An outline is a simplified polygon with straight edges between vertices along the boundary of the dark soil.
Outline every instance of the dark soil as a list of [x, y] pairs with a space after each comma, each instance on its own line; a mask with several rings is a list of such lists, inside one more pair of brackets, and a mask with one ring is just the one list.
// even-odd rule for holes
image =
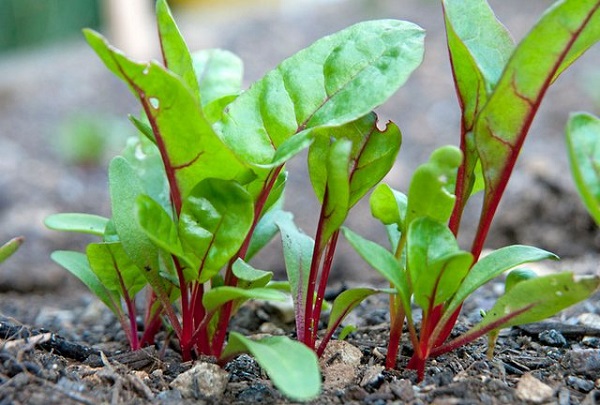
[[[122, 84], [113, 79], [81, 41], [50, 48], [0, 58], [0, 242], [21, 234], [28, 239], [20, 251], [0, 268], [0, 404], [154, 403], [285, 403], [285, 399], [274, 389], [254, 361], [244, 355], [227, 365], [225, 393], [210, 397], [197, 390], [183, 391], [170, 384], [194, 364], [181, 362], [174, 340], [161, 333], [157, 345], [137, 355], [127, 352], [126, 339], [114, 317], [74, 279], [51, 262], [48, 255], [54, 249], [82, 249], [87, 240], [44, 230], [43, 217], [56, 212], [75, 211], [109, 215], [105, 162], [67, 163], [56, 144], [66, 121], [79, 114], [91, 114], [103, 124], [118, 119], [122, 124], [127, 113], [136, 113], [137, 107]], [[347, 319], [359, 328], [346, 341], [355, 348], [340, 344], [333, 358], [324, 360], [325, 391], [314, 403], [436, 403], [440, 404], [523, 403], [595, 404], [600, 402], [600, 296], [596, 296], [545, 323], [502, 331], [493, 360], [487, 359], [485, 339], [429, 362], [424, 382], [417, 382], [415, 372], [404, 369], [411, 354], [405, 335], [396, 370], [383, 370], [388, 328], [385, 297], [370, 298]], [[249, 84], [285, 58], [317, 38], [360, 20], [375, 18], [399, 18], [417, 22], [428, 31], [425, 62], [398, 94], [378, 112], [383, 119], [393, 119], [403, 130], [404, 144], [396, 167], [387, 180], [404, 191], [411, 172], [436, 146], [457, 142], [458, 110], [447, 60], [440, 7], [438, 1], [410, 0], [350, 0], [346, 2], [283, 12], [243, 12], [237, 17], [214, 11], [182, 14], [179, 21], [192, 49], [220, 47], [234, 51], [244, 59]], [[578, 109], [599, 113], [597, 70], [600, 54], [596, 46], [555, 84], [535, 121], [491, 233], [489, 248], [518, 243], [535, 245], [558, 253], [564, 260], [537, 269], [542, 273], [570, 269], [581, 275], [598, 273], [600, 234], [576, 196], [567, 165], [562, 131], [569, 113]], [[243, 308], [230, 327], [245, 333], [292, 333], [291, 325], [282, 321], [278, 310], [266, 304], [252, 304]], [[314, 198], [300, 158], [291, 163], [291, 182], [287, 203], [305, 230], [314, 230]], [[542, 0], [499, 0], [489, 2], [518, 39], [550, 3]], [[381, 285], [382, 280], [346, 247], [341, 245], [332, 276], [332, 291], [344, 285]], [[464, 309], [455, 332], [465, 331], [503, 290], [500, 280], [479, 291]], [[350, 226], [373, 240], [384, 234], [370, 219], [364, 204], [351, 213]], [[260, 266], [282, 275], [279, 247], [276, 242], [260, 258]], [[463, 234], [470, 235], [473, 225], [467, 216]], [[361, 354], [353, 359], [350, 354], [357, 349]], [[107, 145], [106, 156], [115, 152]]]

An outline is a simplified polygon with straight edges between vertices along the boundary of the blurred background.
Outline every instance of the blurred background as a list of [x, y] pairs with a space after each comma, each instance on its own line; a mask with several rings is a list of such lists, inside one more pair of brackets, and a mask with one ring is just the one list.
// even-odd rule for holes
[[[88, 241], [80, 236], [47, 231], [42, 224], [47, 215], [59, 212], [86, 212], [110, 216], [106, 174], [107, 163], [135, 133], [126, 116], [139, 113], [135, 99], [121, 82], [112, 77], [84, 42], [80, 30], [87, 26], [101, 31], [118, 47], [140, 60], [159, 57], [152, 0], [0, 0], [0, 243], [20, 234], [27, 240], [18, 253], [0, 266], [0, 291], [26, 291], [52, 289], [65, 283], [69, 275], [50, 261], [49, 252], [58, 249], [82, 249]], [[440, 1], [431, 0], [171, 0], [171, 6], [191, 50], [220, 47], [236, 52], [245, 62], [245, 86], [251, 84], [284, 59], [321, 37], [365, 19], [390, 18], [410, 20], [427, 30], [425, 61], [405, 86], [378, 111], [382, 121], [393, 119], [403, 131], [404, 143], [395, 168], [386, 181], [405, 192], [412, 170], [426, 159], [436, 146], [458, 143], [458, 109], [447, 57]], [[600, 52], [597, 45], [560, 78], [550, 91], [531, 130], [522, 157], [491, 231], [490, 248], [513, 243], [532, 244], [555, 252], [567, 259], [588, 258], [583, 271], [597, 271], [600, 236], [575, 194], [568, 168], [563, 132], [569, 112], [581, 109], [600, 114]], [[313, 235], [318, 208], [304, 168], [303, 155], [292, 161], [287, 205], [306, 232]], [[489, 2], [517, 40], [525, 34], [552, 0], [493, 0]], [[343, 244], [332, 277], [356, 282], [371, 281], [378, 278]], [[370, 216], [366, 203], [351, 212], [348, 225], [369, 238], [382, 240], [383, 230]], [[278, 243], [260, 257], [262, 267], [282, 272]], [[467, 216], [463, 231], [468, 236], [473, 227]]]

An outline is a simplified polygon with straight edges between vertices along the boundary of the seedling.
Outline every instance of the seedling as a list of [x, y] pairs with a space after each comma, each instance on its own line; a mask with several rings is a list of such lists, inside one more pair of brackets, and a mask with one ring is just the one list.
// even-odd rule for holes
[[[141, 134], [108, 166], [112, 219], [84, 214], [60, 214], [49, 217], [45, 223], [52, 229], [90, 233], [101, 240], [88, 246], [86, 253], [57, 251], [51, 257], [81, 279], [118, 317], [133, 349], [152, 343], [163, 319], [177, 336], [184, 361], [203, 354], [215, 356], [221, 363], [243, 350], [252, 353], [283, 392], [294, 399], [308, 399], [319, 393], [320, 379], [315, 352], [317, 329], [339, 229], [349, 211], [390, 170], [400, 146], [400, 132], [392, 122], [379, 130], [373, 109], [387, 100], [405, 81], [422, 60], [424, 31], [412, 23], [390, 20], [363, 22], [324, 38], [288, 59], [246, 91], [241, 91], [242, 64], [238, 58], [222, 49], [190, 54], [164, 0], [157, 1], [157, 15], [163, 62], [136, 63], [109, 44], [100, 34], [86, 29], [85, 38], [111, 72], [125, 82], [141, 104], [143, 116], [130, 118]], [[253, 340], [232, 332], [225, 346], [229, 320], [247, 299], [284, 300], [280, 284], [269, 283], [273, 273], [253, 268], [249, 261], [281, 229], [289, 280], [287, 288], [294, 296], [299, 343], [282, 336]], [[290, 215], [281, 210], [286, 179], [285, 162], [308, 146], [310, 179], [323, 206], [315, 241], [297, 230]], [[345, 315], [364, 298], [377, 290], [362, 289], [344, 293], [333, 305], [331, 326], [321, 350]], [[146, 287], [144, 330], [138, 330], [136, 297]]]
[[[533, 247], [511, 246], [497, 250], [480, 259], [481, 254], [491, 223], [535, 114], [547, 89], [565, 69], [600, 38], [600, 1], [560, 0], [547, 11], [524, 39], [516, 46], [485, 0], [443, 0], [449, 52], [460, 106], [462, 110], [460, 148], [446, 147], [433, 152], [430, 161], [415, 171], [407, 196], [382, 184], [371, 196], [372, 214], [387, 226], [392, 248], [386, 249], [362, 238], [350, 230], [344, 230], [345, 236], [366, 261], [388, 279], [398, 294], [390, 296], [391, 332], [386, 364], [394, 368], [404, 319], [406, 320], [414, 353], [407, 367], [415, 369], [422, 380], [427, 359], [445, 353], [497, 329], [540, 320], [588, 297], [599, 285], [599, 277], [576, 280], [568, 273], [532, 278], [513, 284], [478, 324], [462, 335], [447, 341], [466, 298], [478, 288], [507, 270], [528, 262], [556, 258], [553, 254]], [[460, 249], [456, 240], [463, 211], [470, 196], [479, 191], [484, 194], [479, 224], [469, 253]], [[412, 302], [422, 309], [422, 321], [418, 331], [413, 317]]]

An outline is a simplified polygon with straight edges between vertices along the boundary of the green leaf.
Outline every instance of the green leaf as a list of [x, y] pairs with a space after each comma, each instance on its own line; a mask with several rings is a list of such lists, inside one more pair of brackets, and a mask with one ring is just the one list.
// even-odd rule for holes
[[241, 59], [234, 54], [226, 50], [218, 49], [209, 49], [193, 53], [192, 56], [193, 65], [200, 89], [201, 99], [202, 105], [205, 106], [220, 99], [239, 94], [241, 90], [243, 75], [243, 63]]
[[186, 255], [194, 261], [193, 269], [200, 269], [198, 282], [204, 282], [210, 279], [236, 254], [246, 237], [252, 225], [254, 216], [254, 206], [252, 198], [243, 187], [234, 181], [215, 179], [205, 179], [192, 190], [188, 198], [184, 201], [179, 219], [179, 235]]
[[142, 194], [136, 199], [135, 214], [135, 218], [140, 226], [145, 232], [148, 238], [157, 246], [172, 254], [185, 259], [189, 262], [185, 255], [178, 233], [178, 229], [177, 225], [161, 205], [148, 196]]
[[273, 277], [273, 272], [261, 270], [255, 268], [240, 258], [239, 258], [233, 263], [232, 268], [233, 273], [238, 279], [238, 287], [246, 289], [249, 289], [265, 287]]
[[353, 289], [346, 290], [337, 296], [332, 305], [331, 312], [330, 312], [326, 334], [327, 335], [340, 325], [344, 318], [357, 306], [368, 297], [381, 291], [370, 288], [355, 288]]
[[158, 274], [158, 250], [148, 237], [143, 229], [134, 218], [137, 201], [138, 197], [144, 193], [140, 180], [136, 175], [131, 165], [123, 157], [116, 157], [111, 162], [109, 168], [109, 183], [112, 212], [112, 221], [125, 251], [130, 258], [138, 267]]
[[472, 255], [459, 249], [458, 244], [454, 236], [447, 226], [428, 217], [421, 217], [411, 223], [408, 231], [407, 244], [407, 260], [415, 302], [425, 311], [445, 301], [455, 293], [463, 279], [467, 274], [473, 261]]
[[91, 268], [88, 259], [85, 254], [79, 252], [69, 251], [54, 251], [51, 255], [52, 260], [63, 267], [76, 277], [95, 295], [114, 313], [118, 314], [120, 310], [115, 303], [118, 302], [119, 297], [108, 291]]
[[134, 116], [130, 114], [128, 117], [130, 121], [143, 136], [155, 145], [156, 145], [156, 140], [152, 131], [152, 129], [149, 124]]
[[63, 213], [48, 216], [44, 222], [45, 226], [52, 230], [85, 233], [98, 236], [103, 236], [105, 231], [106, 225], [108, 223], [108, 219], [97, 215], [73, 213]]
[[600, 284], [600, 277], [585, 278], [575, 281], [571, 272], [564, 272], [558, 274], [538, 277], [523, 281], [517, 284], [502, 296], [498, 300], [491, 310], [487, 312], [485, 317], [473, 330], [479, 330], [489, 325], [505, 319], [507, 320], [496, 326], [496, 329], [540, 321], [549, 317], [568, 307], [586, 299], [597, 290]]
[[222, 357], [228, 358], [238, 354], [248, 352], [255, 357], [257, 361], [270, 378], [273, 383], [281, 392], [292, 400], [307, 401], [315, 398], [321, 392], [321, 378], [316, 354], [302, 343], [291, 340], [284, 336], [276, 336], [263, 338], [259, 340], [252, 340], [234, 332], [230, 332], [229, 340]]
[[324, 168], [320, 168], [324, 157], [323, 147], [327, 139], [346, 139], [352, 142], [349, 170], [350, 176], [350, 198], [349, 203], [350, 207], [354, 206], [367, 192], [383, 179], [393, 165], [401, 144], [401, 133], [395, 124], [388, 122], [385, 129], [381, 130], [377, 127], [378, 122], [376, 113], [369, 113], [363, 117], [342, 126], [322, 129], [316, 132], [319, 139], [317, 143], [321, 147], [311, 147], [308, 158], [311, 180], [319, 198], [322, 199], [326, 180], [324, 176]]
[[387, 100], [405, 81], [422, 60], [424, 32], [421, 28], [409, 22], [389, 20], [363, 22], [321, 39], [283, 62], [230, 104], [221, 122], [215, 125], [225, 143], [244, 161], [256, 165], [271, 163], [278, 147], [290, 137], [306, 129], [338, 126], [362, 117]]
[[90, 30], [84, 30], [87, 41], [113, 73], [127, 84], [132, 92], [138, 97], [151, 124], [157, 144], [160, 148], [166, 172], [170, 178], [171, 192], [174, 196], [175, 206], [187, 196], [198, 182], [206, 178], [215, 177], [225, 179], [232, 179], [246, 173], [245, 167], [222, 142], [215, 134], [209, 122], [203, 114], [195, 94], [181, 78], [155, 62], [139, 63], [132, 61], [110, 45], [100, 34]]
[[481, 110], [475, 125], [475, 141], [482, 164], [486, 187], [484, 202], [484, 210], [493, 212], [505, 187], [531, 123], [544, 95], [552, 81], [576, 57], [600, 38], [600, 0], [564, 0], [558, 2], [545, 13], [540, 20], [520, 43], [514, 52], [485, 107]]
[[15, 237], [10, 240], [1, 246], [0, 247], [0, 263], [4, 262], [7, 259], [16, 252], [23, 242], [25, 238], [21, 237]]
[[510, 269], [525, 263], [529, 263], [549, 259], [559, 259], [556, 255], [541, 249], [529, 246], [515, 245], [504, 247], [494, 251], [477, 261], [463, 281], [447, 308], [446, 313], [450, 314], [460, 306], [465, 299], [477, 289], [502, 273]]
[[172, 209], [169, 186], [163, 162], [158, 148], [152, 141], [144, 137], [128, 139], [127, 144], [121, 155], [124, 157], [131, 166], [139, 179], [142, 187], [147, 195], [154, 199], [166, 210], [171, 211]]
[[207, 312], [215, 311], [221, 306], [228, 302], [240, 299], [246, 300], [250, 299], [254, 299], [276, 301], [285, 301], [287, 296], [280, 291], [270, 288], [259, 288], [247, 289], [229, 286], [219, 286], [208, 291], [204, 294], [202, 299], [203, 305]]
[[486, 103], [488, 96], [495, 86], [514, 48], [514, 44], [509, 32], [496, 18], [492, 10], [486, 0], [443, 0], [448, 45], [455, 84], [462, 112], [462, 125], [461, 142], [464, 151], [465, 177], [461, 200], [465, 205], [476, 180], [474, 173], [478, 158], [472, 129], [477, 115]]
[[446, 146], [438, 149], [432, 153], [428, 162], [419, 166], [413, 175], [409, 189], [406, 219], [406, 226], [409, 226], [411, 222], [417, 218], [427, 216], [440, 222], [447, 222], [454, 206], [455, 198], [451, 191], [455, 183], [456, 171], [461, 162], [462, 154], [458, 148], [451, 146]]
[[183, 81], [188, 87], [192, 93], [198, 97], [198, 102], [200, 96], [198, 83], [189, 50], [174, 20], [168, 5], [167, 0], [157, 0], [156, 5], [156, 12], [160, 43], [165, 65], [169, 70], [182, 77]]
[[381, 183], [375, 188], [370, 198], [371, 215], [379, 220], [386, 225], [396, 224], [400, 230], [404, 230], [404, 223], [406, 215], [407, 205], [407, 195], [393, 189], [389, 185]]
[[[314, 241], [308, 236], [298, 229], [290, 216], [279, 219], [276, 223], [280, 231], [282, 242], [284, 258], [287, 276], [291, 289], [296, 318], [296, 324], [298, 328], [302, 328], [305, 324], [303, 320], [307, 304], [307, 292], [312, 258], [314, 247]], [[296, 331], [300, 336], [307, 331]]]
[[509, 272], [506, 278], [505, 283], [505, 292], [509, 291], [517, 284], [523, 281], [537, 277], [537, 274], [532, 270], [528, 268], [520, 268]]
[[377, 271], [396, 288], [408, 318], [410, 319], [410, 289], [406, 275], [400, 264], [393, 254], [381, 246], [360, 236], [344, 226], [342, 229], [344, 236], [350, 244], [365, 261], [373, 268]]
[[95, 243], [89, 244], [86, 250], [87, 255], [91, 269], [105, 288], [117, 294], [121, 297], [125, 297], [125, 292], [131, 299], [148, 284], [144, 275], [136, 265], [131, 261], [120, 242], [113, 243]]
[[571, 116], [567, 124], [566, 137], [572, 174], [579, 194], [586, 208], [597, 224], [600, 226], [600, 119], [590, 114], [580, 113]]
[[338, 140], [333, 143], [329, 151], [327, 162], [327, 172], [325, 197], [323, 198], [324, 210], [324, 214], [323, 227], [321, 233], [321, 246], [318, 247], [319, 250], [323, 249], [331, 237], [339, 228], [344, 222], [348, 214], [350, 208], [349, 203], [350, 192], [349, 175], [349, 162], [352, 143], [346, 140]]
[[407, 197], [405, 194], [395, 190], [386, 184], [380, 184], [374, 190], [370, 197], [370, 206], [372, 216], [380, 220], [385, 226], [392, 252], [396, 251], [402, 235], [406, 231], [405, 227], [405, 223], [407, 208]]
[[[485, 95], [491, 91], [498, 80], [515, 46], [510, 34], [506, 28], [498, 21], [493, 11], [486, 0], [444, 0], [443, 5], [451, 60], [461, 98], [469, 100], [468, 104], [476, 105], [478, 95], [483, 97], [485, 103]], [[483, 93], [478, 90], [482, 84], [486, 87]], [[478, 108], [464, 108], [476, 113]], [[475, 113], [467, 115], [473, 117]]]

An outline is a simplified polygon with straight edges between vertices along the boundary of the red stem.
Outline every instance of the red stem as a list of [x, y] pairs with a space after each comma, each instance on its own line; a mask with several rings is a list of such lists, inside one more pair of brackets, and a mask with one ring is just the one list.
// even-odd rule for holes
[[[322, 306], [330, 272], [335, 252], [339, 235], [339, 230], [334, 232], [326, 247], [324, 260], [319, 281], [315, 305], [312, 314], [314, 320], [318, 325], [322, 310]], [[312, 340], [316, 341], [317, 328], [314, 329]]]
[[[230, 261], [227, 267], [225, 279], [225, 285], [229, 286], [233, 286], [237, 285], [237, 277], [233, 274], [232, 267], [233, 263], [239, 258], [244, 259], [248, 251], [253, 233], [262, 215], [264, 207], [279, 175], [284, 166], [283, 164], [274, 169], [270, 172], [258, 198], [255, 206], [253, 223], [243, 243], [238, 252]], [[218, 325], [212, 341], [212, 354], [219, 358], [223, 349], [228, 324], [232, 314], [233, 304], [233, 300], [224, 304], [219, 315]]]
[[390, 302], [390, 312], [391, 316], [390, 325], [390, 335], [388, 343], [388, 351], [386, 357], [386, 369], [394, 369], [396, 365], [402, 332], [402, 329], [405, 316], [404, 309], [398, 299], [392, 299]]

